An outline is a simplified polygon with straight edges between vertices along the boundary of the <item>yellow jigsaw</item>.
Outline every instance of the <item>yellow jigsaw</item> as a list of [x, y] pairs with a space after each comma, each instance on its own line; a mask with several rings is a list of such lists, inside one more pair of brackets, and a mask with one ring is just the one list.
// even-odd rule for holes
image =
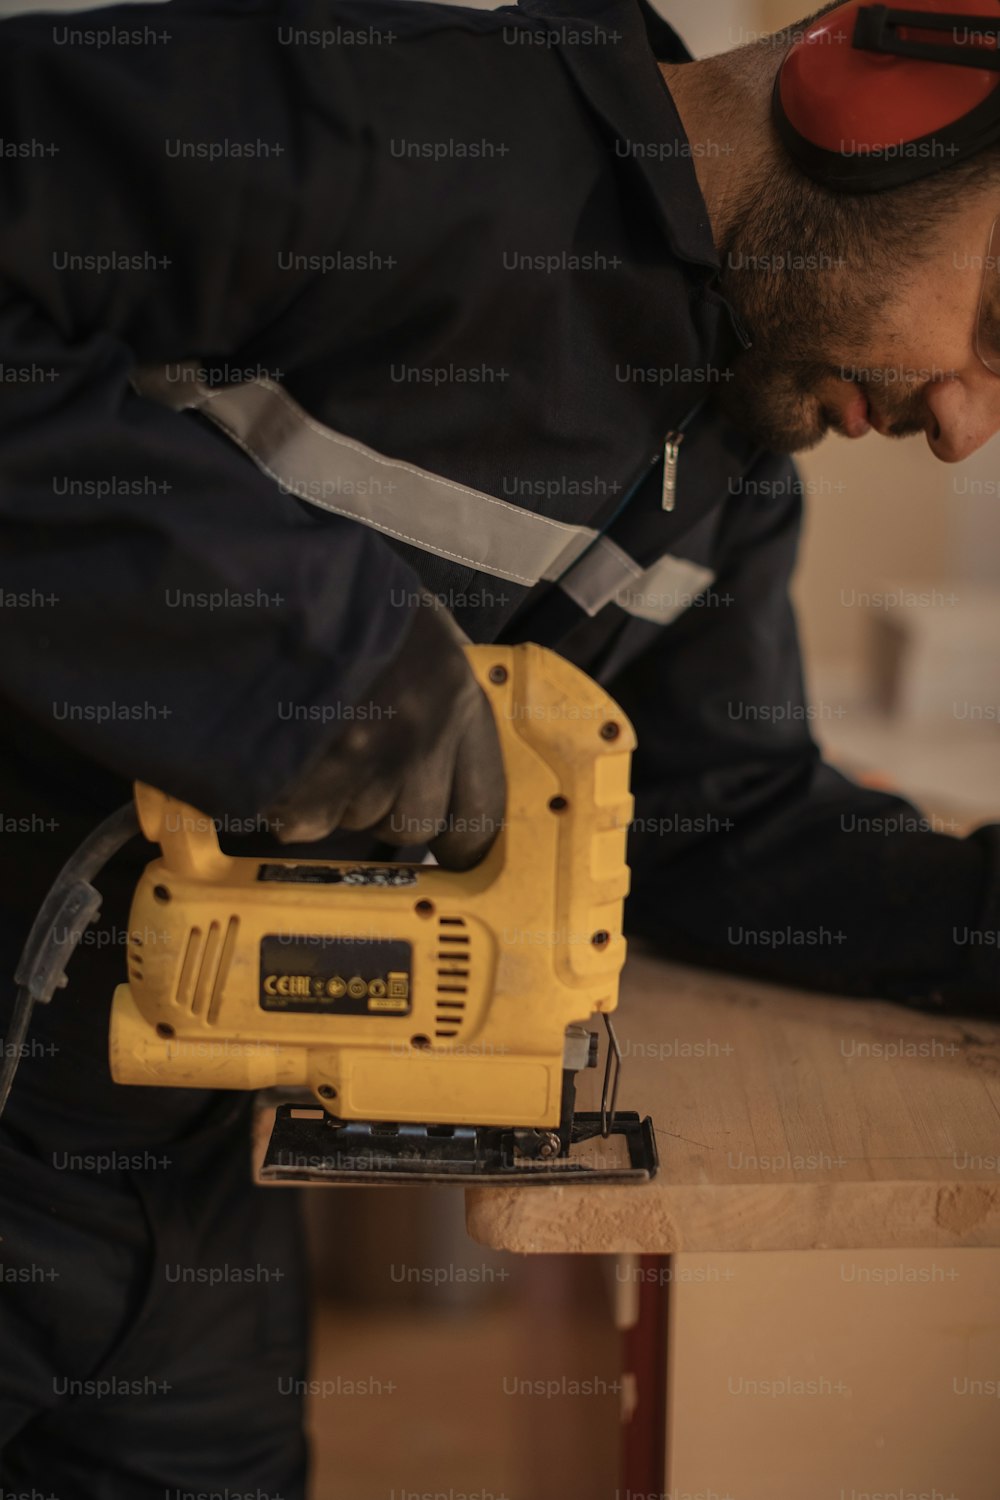
[[[470, 663], [497, 719], [508, 787], [505, 823], [485, 860], [461, 874], [434, 865], [233, 856], [222, 852], [212, 819], [148, 786], [136, 784], [136, 807], [142, 832], [162, 850], [139, 879], [130, 916], [127, 977], [114, 994], [110, 1037], [111, 1072], [119, 1084], [305, 1092], [280, 1103], [260, 1178], [268, 1182], [459, 1181], [647, 1180], [657, 1169], [651, 1122], [615, 1108], [621, 1058], [611, 1024], [625, 951], [621, 916], [629, 878], [624, 850], [633, 807], [628, 785], [634, 730], [614, 701], [579, 669], [546, 648], [467, 647]], [[597, 1038], [582, 1023], [597, 1012], [603, 1016], [609, 1037], [601, 1110], [575, 1110], [575, 1073], [597, 1062]]]

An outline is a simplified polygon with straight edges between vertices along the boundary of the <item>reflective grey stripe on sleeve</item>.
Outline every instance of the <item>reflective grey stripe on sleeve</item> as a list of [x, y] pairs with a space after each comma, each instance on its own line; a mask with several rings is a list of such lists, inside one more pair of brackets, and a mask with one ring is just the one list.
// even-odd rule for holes
[[557, 578], [595, 541], [596, 531], [541, 516], [408, 463], [386, 457], [362, 443], [338, 433], [313, 419], [279, 384], [263, 378], [214, 390], [195, 378], [196, 364], [178, 364], [141, 369], [133, 377], [133, 385], [140, 394], [176, 410], [193, 408], [208, 416], [287, 492], [318, 507], [359, 522], [440, 557], [525, 586]]
[[714, 572], [691, 561], [667, 553], [646, 570], [605, 535], [559, 579], [559, 585], [577, 605], [592, 617], [611, 602], [631, 615], [662, 625], [668, 624], [687, 609], [715, 579]]

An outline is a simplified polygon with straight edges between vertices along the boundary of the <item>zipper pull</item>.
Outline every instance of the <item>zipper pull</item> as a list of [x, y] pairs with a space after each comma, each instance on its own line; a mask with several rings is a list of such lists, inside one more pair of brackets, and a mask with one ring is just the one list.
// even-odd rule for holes
[[662, 509], [666, 512], [674, 512], [676, 501], [677, 477], [680, 446], [684, 438], [684, 432], [676, 431], [667, 434], [665, 442], [663, 457], [664, 471], [663, 469]]

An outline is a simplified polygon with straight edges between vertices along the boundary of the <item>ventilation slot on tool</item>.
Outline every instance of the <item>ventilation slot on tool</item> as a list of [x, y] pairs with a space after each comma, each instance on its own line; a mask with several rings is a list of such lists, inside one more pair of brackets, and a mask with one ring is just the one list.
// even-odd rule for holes
[[238, 918], [230, 917], [223, 931], [221, 922], [211, 921], [205, 934], [198, 926], [190, 929], [177, 986], [176, 1003], [194, 1016], [202, 1017], [210, 1024], [216, 1023], [225, 983], [231, 963], [239, 927]]
[[144, 976], [143, 971], [142, 937], [137, 933], [130, 933], [128, 941], [128, 969], [130, 980], [137, 984], [142, 982]]
[[469, 985], [471, 946], [471, 939], [464, 919], [457, 917], [441, 917], [439, 921], [436, 958], [436, 1002], [435, 1037], [444, 1040], [457, 1036], [464, 1018]]

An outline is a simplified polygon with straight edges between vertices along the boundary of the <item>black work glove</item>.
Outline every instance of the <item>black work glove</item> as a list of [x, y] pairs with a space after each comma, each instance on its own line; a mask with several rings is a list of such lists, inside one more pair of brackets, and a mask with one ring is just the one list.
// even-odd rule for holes
[[501, 826], [505, 805], [505, 781], [497, 728], [488, 700], [475, 679], [462, 646], [464, 637], [449, 612], [427, 593], [396, 656], [376, 680], [364, 705], [367, 717], [357, 718], [266, 813], [284, 844], [322, 839], [337, 829], [369, 830], [380, 840], [399, 847], [427, 843], [441, 864], [456, 871], [472, 867], [486, 854]]

